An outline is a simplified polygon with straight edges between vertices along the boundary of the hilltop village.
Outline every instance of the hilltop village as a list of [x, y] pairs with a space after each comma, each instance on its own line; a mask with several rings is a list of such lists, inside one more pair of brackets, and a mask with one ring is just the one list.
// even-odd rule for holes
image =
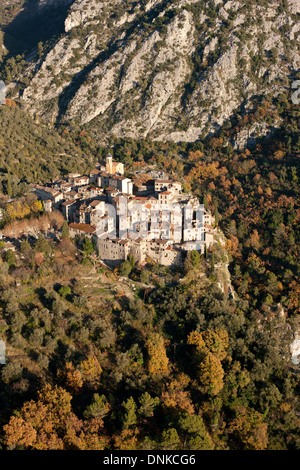
[[61, 211], [69, 226], [70, 237], [82, 236], [94, 238], [100, 258], [107, 264], [114, 266], [127, 259], [130, 252], [136, 261], [142, 264], [149, 260], [166, 266], [181, 265], [188, 250], [196, 250], [202, 253], [213, 244], [213, 230], [214, 218], [194, 196], [183, 191], [181, 182], [162, 178], [158, 171], [154, 177], [149, 173], [136, 173], [132, 179], [124, 176], [124, 164], [115, 162], [109, 153], [105, 163], [98, 163], [88, 176], [72, 173], [65, 179], [58, 179], [43, 186], [34, 185], [32, 190], [43, 203], [46, 212], [57, 210]]

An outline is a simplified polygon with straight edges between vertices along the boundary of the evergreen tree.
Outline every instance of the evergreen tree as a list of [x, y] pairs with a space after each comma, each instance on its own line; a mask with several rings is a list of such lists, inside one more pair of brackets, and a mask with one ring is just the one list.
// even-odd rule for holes
[[136, 424], [137, 419], [136, 412], [136, 405], [134, 400], [132, 396], [130, 398], [122, 403], [123, 408], [122, 419], [123, 428], [126, 429]]
[[83, 249], [84, 253], [88, 256], [92, 254], [94, 251], [94, 247], [92, 241], [87, 237], [85, 237], [83, 244]]
[[61, 233], [62, 238], [69, 238], [69, 231], [68, 224], [66, 220], [64, 220], [62, 227], [62, 235]]
[[122, 263], [121, 262], [120, 269], [120, 275], [124, 277], [128, 277], [130, 273], [132, 270], [132, 266], [130, 262], [130, 261], [127, 260]]
[[211, 273], [213, 273], [215, 269], [215, 260], [214, 249], [211, 254], [210, 265], [210, 269]]
[[84, 417], [89, 418], [98, 418], [102, 419], [103, 418], [107, 415], [111, 408], [109, 404], [105, 395], [99, 395], [98, 393], [94, 393], [92, 401], [91, 404], [88, 406], [84, 412]]
[[8, 175], [7, 182], [6, 191], [8, 196], [10, 197], [12, 196], [12, 192], [11, 179], [10, 175]]

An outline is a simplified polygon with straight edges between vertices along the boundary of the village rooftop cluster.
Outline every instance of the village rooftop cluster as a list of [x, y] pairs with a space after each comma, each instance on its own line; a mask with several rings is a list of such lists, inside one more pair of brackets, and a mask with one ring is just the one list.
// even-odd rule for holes
[[149, 260], [166, 266], [181, 265], [188, 250], [196, 250], [202, 253], [213, 244], [214, 218], [194, 196], [183, 191], [181, 182], [144, 173], [135, 174], [132, 179], [124, 176], [124, 164], [115, 162], [109, 153], [105, 163], [98, 163], [88, 176], [72, 173], [65, 179], [58, 179], [44, 186], [34, 185], [33, 190], [44, 205], [45, 211], [59, 210], [68, 222], [70, 237], [82, 236], [94, 238], [100, 258], [109, 265], [116, 265], [127, 259], [130, 252], [136, 261], [142, 264]]

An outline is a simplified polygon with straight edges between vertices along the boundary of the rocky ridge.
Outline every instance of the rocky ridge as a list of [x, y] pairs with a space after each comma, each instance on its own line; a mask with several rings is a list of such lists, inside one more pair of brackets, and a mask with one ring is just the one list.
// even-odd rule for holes
[[[179, 0], [171, 1], [154, 0], [137, 2], [114, 0], [108, 3], [103, 0], [76, 0], [69, 9], [65, 22], [65, 33], [42, 58], [35, 58], [29, 65], [26, 73], [31, 81], [21, 92], [19, 98], [26, 108], [46, 121], [55, 123], [74, 121], [94, 127], [100, 135], [130, 136], [136, 138], [148, 136], [155, 140], [194, 141], [204, 134], [218, 130], [241, 106], [244, 110], [250, 108], [252, 97], [290, 93], [291, 79], [300, 67], [299, 40], [300, 25], [299, 20], [300, 6], [298, 1], [244, 2], [240, 0], [203, 2]], [[268, 135], [269, 127], [262, 123], [261, 128], [264, 135]], [[276, 121], [271, 131], [281, 124]]]

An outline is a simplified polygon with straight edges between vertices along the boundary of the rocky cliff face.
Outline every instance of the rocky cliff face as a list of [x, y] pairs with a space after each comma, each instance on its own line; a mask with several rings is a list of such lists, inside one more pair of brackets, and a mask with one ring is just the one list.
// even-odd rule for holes
[[[75, 121], [81, 124], [89, 123], [101, 135], [109, 135], [139, 137], [148, 136], [154, 139], [171, 139], [175, 141], [195, 141], [203, 134], [216, 131], [242, 105], [243, 109], [250, 107], [252, 97], [259, 95], [267, 96], [290, 92], [292, 78], [300, 65], [300, 59], [298, 42], [300, 27], [299, 19], [300, 7], [298, 0], [248, 2], [240, 0], [223, 1], [145, 0], [138, 2], [115, 0], [76, 0], [71, 6], [65, 21], [65, 33], [44, 56], [31, 62], [26, 73], [30, 79], [30, 84], [21, 91], [20, 99], [29, 111], [50, 122], [62, 122]], [[269, 132], [262, 126], [264, 135]]]

